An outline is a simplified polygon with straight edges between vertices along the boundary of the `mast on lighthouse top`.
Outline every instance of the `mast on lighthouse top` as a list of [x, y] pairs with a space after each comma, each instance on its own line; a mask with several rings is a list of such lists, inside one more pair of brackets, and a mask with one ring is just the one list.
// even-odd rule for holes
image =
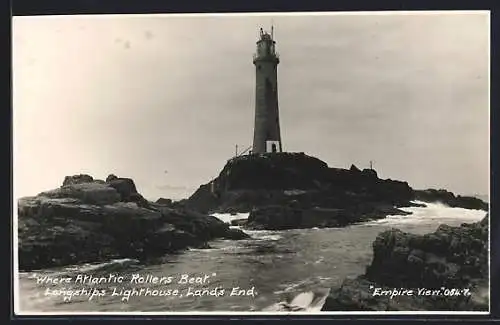
[[279, 63], [279, 54], [277, 53], [274, 38], [274, 26], [272, 26], [270, 32], [264, 31], [263, 28], [260, 28], [259, 39], [256, 43], [257, 45], [256, 53], [254, 54], [253, 58], [254, 64], [257, 61], [274, 61], [275, 63]]

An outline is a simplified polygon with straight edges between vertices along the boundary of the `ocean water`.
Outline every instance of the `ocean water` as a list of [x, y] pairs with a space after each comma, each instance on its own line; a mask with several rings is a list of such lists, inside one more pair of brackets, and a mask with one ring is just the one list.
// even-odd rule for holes
[[[161, 263], [153, 265], [140, 265], [135, 261], [126, 259], [93, 265], [81, 265], [19, 274], [19, 311], [25, 313], [52, 312], [147, 312], [261, 311], [282, 301], [309, 299], [304, 293], [313, 291], [315, 296], [326, 296], [330, 287], [339, 285], [345, 277], [354, 277], [363, 273], [372, 258], [372, 243], [379, 232], [392, 228], [397, 228], [411, 233], [422, 234], [434, 231], [440, 224], [457, 225], [481, 220], [485, 215], [484, 211], [447, 207], [440, 204], [427, 204], [427, 207], [412, 207], [403, 209], [414, 214], [406, 216], [389, 216], [385, 219], [339, 228], [275, 231], [247, 231], [253, 239], [239, 241], [219, 240], [211, 242], [209, 249], [192, 249], [165, 258]], [[74, 279], [79, 276], [109, 277], [110, 274], [125, 277], [123, 283], [75, 284]], [[133, 273], [142, 277], [151, 276], [170, 278], [171, 283], [153, 284], [129, 284]], [[44, 276], [55, 278], [71, 278], [70, 283], [57, 284], [37, 283]], [[89, 294], [69, 295], [70, 290], [76, 290], [86, 288], [88, 292], [105, 290], [107, 294], [100, 296], [96, 295], [89, 299]], [[213, 215], [226, 222], [246, 217], [247, 213], [236, 215]], [[126, 290], [144, 288], [143, 293], [126, 298]], [[177, 296], [167, 295], [167, 289], [178, 290]], [[194, 283], [182, 283], [189, 276]], [[149, 295], [144, 293], [149, 287]], [[223, 288], [225, 294], [219, 295]]]

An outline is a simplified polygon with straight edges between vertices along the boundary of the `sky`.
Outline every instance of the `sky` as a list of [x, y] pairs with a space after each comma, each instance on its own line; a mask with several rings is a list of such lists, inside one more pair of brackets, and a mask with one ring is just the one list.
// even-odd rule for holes
[[278, 73], [280, 120], [284, 151], [303, 152], [325, 161], [330, 167], [349, 168], [351, 164], [366, 169], [371, 160], [380, 177], [407, 181], [413, 188], [444, 188], [459, 194], [487, 194], [489, 190], [489, 12], [395, 13], [359, 13], [316, 15], [240, 15], [102, 15], [13, 17], [13, 64], [14, 197], [28, 196], [60, 186], [65, 176], [84, 173], [103, 180], [109, 173], [134, 179], [139, 192], [149, 199], [187, 197], [201, 185], [216, 177], [235, 152], [235, 145], [244, 148], [252, 145], [255, 97], [255, 70], [252, 61], [260, 26], [268, 30], [273, 23], [277, 50], [280, 54]]

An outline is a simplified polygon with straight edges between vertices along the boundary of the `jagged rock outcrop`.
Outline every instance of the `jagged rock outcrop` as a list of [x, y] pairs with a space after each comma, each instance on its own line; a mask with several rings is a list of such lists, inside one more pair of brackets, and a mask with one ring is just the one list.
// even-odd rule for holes
[[[323, 311], [371, 310], [375, 311], [394, 310], [423, 310], [448, 311], [488, 310], [488, 215], [480, 222], [454, 227], [442, 225], [433, 233], [422, 235], [410, 234], [394, 229], [381, 233], [373, 243], [373, 258], [364, 275], [354, 279], [346, 279], [339, 288], [332, 289], [323, 307]], [[413, 290], [412, 294], [401, 294], [404, 289]]]
[[274, 153], [272, 154], [256, 154], [238, 157], [228, 161], [218, 177], [211, 182], [200, 187], [184, 204], [188, 207], [205, 213], [222, 212], [226, 213], [239, 212], [251, 212], [247, 227], [262, 229], [279, 229], [340, 226], [373, 218], [381, 218], [381, 213], [390, 214], [406, 214], [402, 211], [393, 208], [412, 205], [413, 191], [406, 182], [379, 179], [376, 172], [371, 169], [361, 170], [354, 166], [349, 169], [330, 168], [325, 162], [302, 153]]
[[446, 190], [442, 189], [437, 190], [435, 189], [427, 189], [425, 190], [414, 190], [415, 195], [415, 199], [427, 202], [438, 202], [442, 203], [451, 207], [456, 207], [468, 209], [474, 209], [488, 211], [489, 207], [488, 203], [485, 202], [478, 198], [467, 196], [463, 196], [459, 195], [455, 196], [455, 194]]
[[79, 263], [94, 262], [123, 257], [141, 259], [153, 258], [188, 247], [207, 247], [206, 242], [215, 238], [242, 239], [250, 237], [237, 229], [230, 229], [228, 225], [216, 218], [186, 209], [176, 210], [160, 202], [156, 203], [146, 201], [137, 191], [133, 180], [127, 178], [109, 177], [104, 181], [95, 180], [89, 175], [67, 176], [60, 188], [40, 193], [36, 196], [21, 198], [18, 203], [18, 236], [19, 266], [20, 270], [28, 270]]
[[73, 184], [90, 183], [94, 181], [94, 180], [92, 176], [84, 174], [78, 174], [80, 175], [66, 176], [63, 182], [62, 186], [73, 185]]

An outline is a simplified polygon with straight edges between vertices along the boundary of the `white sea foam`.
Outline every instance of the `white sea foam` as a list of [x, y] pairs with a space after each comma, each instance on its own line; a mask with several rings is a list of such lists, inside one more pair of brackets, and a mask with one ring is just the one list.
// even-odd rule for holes
[[278, 235], [265, 235], [261, 236], [255, 239], [259, 240], [263, 240], [276, 241], [282, 238], [282, 236]]
[[278, 240], [283, 237], [280, 233], [283, 231], [260, 230], [243, 230], [253, 238], [251, 239], [260, 240], [271, 240], [273, 241]]
[[219, 213], [215, 213], [210, 215], [217, 218], [222, 221], [227, 223], [231, 223], [232, 220], [244, 219], [248, 219], [249, 213], [237, 213], [233, 215], [234, 214], [224, 213], [225, 214]]
[[293, 291], [297, 288], [309, 282], [309, 279], [306, 279], [295, 283], [278, 285], [280, 287], [285, 289], [275, 291], [272, 293], [276, 294], [280, 294], [287, 293]]
[[265, 311], [279, 311], [302, 312], [320, 312], [328, 296], [329, 292], [328, 290], [326, 293], [322, 292], [305, 291], [307, 292], [301, 292], [294, 297], [290, 302], [286, 301], [282, 301], [278, 303], [274, 304], [263, 309]]
[[[122, 259], [114, 259], [107, 262], [97, 263], [88, 263], [76, 265], [72, 265], [62, 268], [46, 269], [40, 272], [45, 273], [51, 273], [59, 275], [69, 274], [73, 272], [97, 272], [125, 268], [129, 266], [138, 264], [140, 262], [135, 259], [124, 258]], [[36, 278], [38, 271], [34, 271], [27, 273], [19, 272], [22, 274], [28, 275], [28, 278]]]
[[390, 225], [413, 224], [423, 224], [436, 221], [444, 223], [448, 220], [459, 220], [465, 223], [470, 223], [479, 221], [486, 216], [486, 212], [482, 210], [476, 210], [450, 207], [440, 203], [429, 203], [416, 201], [413, 203], [425, 204], [425, 207], [411, 207], [399, 208], [402, 210], [413, 214], [404, 216], [398, 215], [389, 215], [385, 218], [367, 223], [364, 225], [381, 225], [386, 224]]
[[139, 262], [138, 260], [126, 258], [122, 258], [124, 259], [117, 259], [102, 263], [94, 264], [88, 264], [78, 267], [77, 267], [80, 272], [101, 271], [116, 267], [126, 267], [132, 265], [138, 264]]
[[258, 230], [253, 230], [245, 229], [239, 226], [230, 226], [230, 228], [235, 229], [241, 230], [251, 236], [251, 240], [277, 240], [283, 237], [280, 234], [282, 231]]
[[191, 252], [200, 252], [204, 253], [220, 250], [220, 248], [189, 248], [188, 251]]

